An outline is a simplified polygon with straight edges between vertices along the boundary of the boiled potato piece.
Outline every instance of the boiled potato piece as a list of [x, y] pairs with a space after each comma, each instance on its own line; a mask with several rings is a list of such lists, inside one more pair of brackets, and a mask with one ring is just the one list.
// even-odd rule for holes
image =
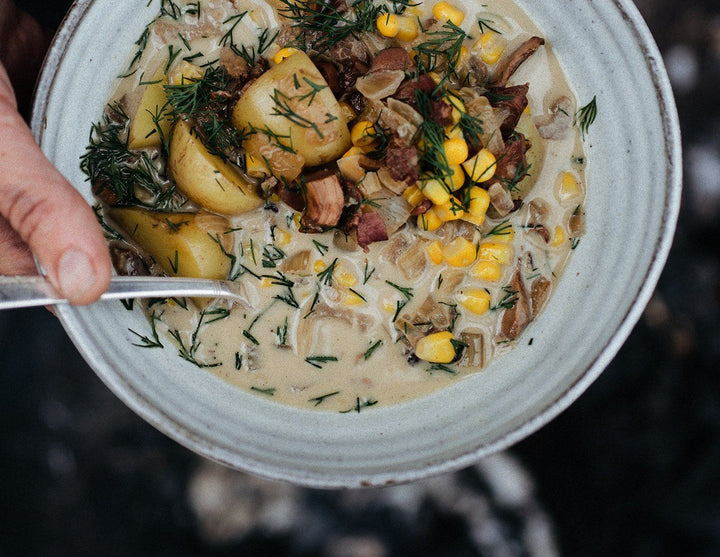
[[178, 188], [192, 200], [206, 209], [223, 214], [237, 214], [249, 211], [262, 205], [264, 201], [256, 192], [255, 186], [249, 182], [229, 164], [225, 162], [219, 157], [210, 153], [199, 138], [191, 132], [191, 128], [187, 122], [179, 120], [175, 126], [171, 143], [168, 164]]
[[223, 252], [232, 253], [232, 236], [226, 233], [230, 226], [227, 220], [220, 216], [208, 213], [179, 213], [173, 214], [149, 211], [141, 208], [106, 208], [107, 216], [113, 221], [136, 243], [150, 255], [171, 276], [177, 276], [214, 279], [227, 279], [231, 269], [231, 259]]
[[[298, 51], [264, 73], [243, 93], [233, 112], [232, 122], [239, 129], [254, 129], [289, 148], [302, 157], [306, 166], [316, 166], [330, 162], [340, 157], [350, 147], [350, 134], [339, 104], [319, 71], [304, 52]], [[252, 156], [261, 158], [259, 153], [251, 152], [251, 145], [246, 147]]]
[[161, 146], [163, 136], [167, 137], [171, 129], [172, 119], [170, 115], [171, 109], [164, 88], [166, 77], [161, 67], [146, 87], [137, 110], [131, 121], [128, 139], [128, 149], [136, 150]]

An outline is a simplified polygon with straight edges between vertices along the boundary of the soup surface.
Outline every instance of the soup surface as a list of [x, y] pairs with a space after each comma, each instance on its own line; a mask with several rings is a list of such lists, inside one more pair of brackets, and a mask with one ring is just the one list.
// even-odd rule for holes
[[483, 369], [491, 359], [532, 338], [520, 336], [546, 303], [583, 231], [585, 186], [582, 136], [594, 117], [594, 102], [580, 109], [551, 49], [525, 14], [509, 0], [374, 4], [299, 0], [277, 0], [269, 4], [237, 0], [207, 0], [200, 2], [161, 2], [161, 11], [138, 40], [82, 162], [99, 202], [97, 212], [106, 230], [115, 267], [120, 274], [160, 274], [235, 280], [247, 301], [229, 308], [224, 301], [156, 299], [144, 307], [150, 322], [149, 330], [129, 332], [139, 349], [164, 349], [247, 390], [281, 403], [322, 410], [357, 413], [368, 407], [400, 403], [426, 394]]

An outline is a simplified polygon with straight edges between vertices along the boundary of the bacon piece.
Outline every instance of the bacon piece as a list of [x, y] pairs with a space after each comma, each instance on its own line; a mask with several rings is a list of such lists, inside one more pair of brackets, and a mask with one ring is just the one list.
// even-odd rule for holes
[[370, 72], [386, 70], [399, 70], [406, 71], [411, 63], [407, 51], [401, 47], [390, 47], [379, 52], [373, 60], [370, 68]]
[[426, 74], [422, 74], [416, 79], [408, 79], [403, 82], [393, 96], [395, 98], [417, 109], [417, 105], [415, 97], [415, 91], [418, 89], [429, 95], [438, 87], [433, 78]]
[[443, 101], [432, 101], [432, 120], [443, 126], [447, 126], [452, 124], [452, 111], [453, 107], [449, 104]]
[[358, 244], [364, 251], [368, 251], [367, 247], [373, 242], [384, 241], [388, 239], [388, 235], [385, 223], [380, 215], [376, 212], [366, 212], [361, 214], [356, 231]]
[[393, 136], [388, 143], [385, 160], [390, 175], [394, 180], [404, 181], [409, 184], [413, 183], [418, 180], [419, 174], [419, 160], [417, 148], [413, 145], [405, 145], [397, 136]]
[[277, 192], [281, 200], [294, 210], [300, 212], [304, 211], [306, 205], [305, 200], [299, 188], [296, 184], [288, 184], [281, 180], [277, 187]]
[[417, 216], [425, 213], [431, 209], [434, 203], [428, 199], [426, 199], [416, 206], [411, 212], [411, 216]]
[[535, 52], [539, 49], [539, 47], [545, 44], [545, 39], [535, 36], [526, 41], [515, 50], [512, 54], [497, 70], [490, 83], [490, 87], [505, 87], [511, 77], [522, 63]]
[[305, 185], [306, 203], [306, 209], [300, 223], [304, 229], [315, 229], [335, 226], [341, 217], [344, 204], [343, 190], [339, 179], [335, 172], [328, 170], [317, 172], [307, 177]]
[[508, 115], [500, 126], [503, 138], [507, 140], [513, 132], [518, 123], [523, 112], [528, 104], [527, 94], [529, 89], [529, 84], [525, 84], [510, 87], [498, 88], [493, 88], [489, 90], [488, 97], [492, 106], [498, 108], [504, 108], [509, 112]]

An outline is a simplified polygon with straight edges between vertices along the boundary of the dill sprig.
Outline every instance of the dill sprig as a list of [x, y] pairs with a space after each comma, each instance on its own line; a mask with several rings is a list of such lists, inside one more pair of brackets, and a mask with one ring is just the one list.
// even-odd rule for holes
[[337, 362], [338, 358], [334, 356], [329, 356], [320, 355], [316, 356], [309, 356], [304, 360], [314, 367], [322, 370], [322, 364], [329, 362]]
[[372, 0], [360, 0], [350, 5], [348, 12], [342, 12], [329, 0], [279, 0], [278, 13], [291, 22], [291, 26], [299, 30], [298, 44], [319, 51], [324, 51], [350, 36], [357, 36], [363, 32], [372, 31], [374, 23], [378, 16], [385, 8], [375, 5]]
[[448, 20], [441, 28], [435, 31], [428, 31], [424, 33], [425, 40], [412, 48], [416, 51], [415, 59], [419, 73], [430, 73], [442, 69], [446, 77], [454, 73], [460, 61], [462, 48], [465, 39], [470, 37], [462, 29]]
[[337, 391], [329, 393], [320, 396], [309, 399], [308, 402], [314, 403], [315, 408], [316, 407], [323, 403], [325, 400], [331, 397], [335, 396], [340, 393], [340, 391]]
[[589, 128], [594, 122], [597, 116], [597, 100], [595, 95], [592, 100], [586, 105], [580, 108], [575, 115], [575, 125], [577, 125], [581, 133], [582, 139], [584, 140], [589, 129]]
[[495, 305], [490, 308], [492, 311], [496, 311], [500, 309], [511, 309], [515, 306], [519, 299], [518, 291], [514, 290], [511, 286], [507, 285], [502, 288], [504, 295], [502, 299]]
[[424, 146], [419, 151], [419, 156], [422, 173], [430, 175], [430, 177], [442, 179], [453, 175], [444, 149], [445, 131], [441, 124], [432, 119], [432, 98], [420, 89], [415, 89], [415, 96], [418, 112], [424, 118], [413, 138], [413, 144]]

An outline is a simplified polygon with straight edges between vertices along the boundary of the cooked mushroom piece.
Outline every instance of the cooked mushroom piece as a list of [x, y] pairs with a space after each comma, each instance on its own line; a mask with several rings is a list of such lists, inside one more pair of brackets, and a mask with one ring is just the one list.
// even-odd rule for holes
[[514, 340], [525, 329], [532, 319], [532, 313], [526, 289], [521, 274], [521, 266], [518, 262], [518, 267], [514, 273], [509, 286], [509, 294], [514, 301], [512, 307], [504, 310], [500, 324], [500, 330], [498, 334], [499, 340], [504, 341]]
[[549, 107], [547, 115], [536, 118], [535, 122], [539, 135], [545, 139], [551, 139], [556, 140], [566, 138], [571, 129], [573, 124], [573, 116], [575, 112], [575, 108], [573, 103], [568, 97], [564, 96], [558, 99]]
[[539, 49], [539, 47], [545, 44], [545, 39], [536, 36], [533, 36], [517, 48], [497, 69], [490, 82], [490, 87], [505, 87], [512, 76], [522, 63]]

